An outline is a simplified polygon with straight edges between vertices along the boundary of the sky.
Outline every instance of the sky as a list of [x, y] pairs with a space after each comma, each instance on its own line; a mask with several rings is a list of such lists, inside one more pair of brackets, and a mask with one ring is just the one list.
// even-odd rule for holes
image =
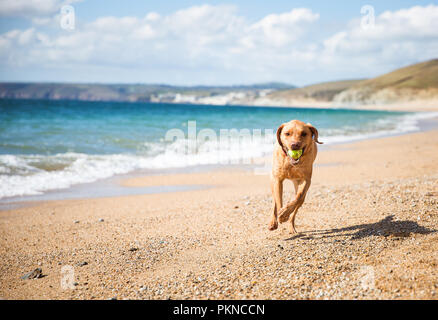
[[438, 57], [438, 3], [433, 1], [288, 1], [244, 0], [240, 1], [128, 0], [0, 0], [0, 81], [118, 83], [163, 83], [177, 85], [227, 85], [282, 82], [300, 86], [326, 81], [374, 77], [404, 66]]

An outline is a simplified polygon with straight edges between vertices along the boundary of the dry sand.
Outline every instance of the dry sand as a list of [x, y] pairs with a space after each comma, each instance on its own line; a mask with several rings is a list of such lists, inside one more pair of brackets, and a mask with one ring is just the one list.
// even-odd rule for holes
[[[131, 186], [170, 184], [209, 184], [211, 188], [195, 191], [95, 199], [50, 201], [23, 208], [0, 212], [0, 297], [6, 299], [241, 299], [437, 299], [438, 292], [438, 130], [401, 136], [377, 139], [335, 146], [319, 153], [312, 183], [307, 199], [297, 217], [298, 235], [290, 236], [285, 225], [273, 232], [267, 230], [272, 203], [269, 188], [269, 176], [254, 175], [252, 171], [231, 169], [200, 173], [142, 177], [128, 180], [125, 184]], [[74, 269], [74, 289], [61, 287], [61, 267], [69, 265]], [[45, 277], [23, 281], [20, 276], [39, 267]], [[287, 200], [292, 197], [292, 186], [289, 182], [285, 188]]]
[[263, 106], [305, 108], [327, 108], [329, 109], [344, 108], [360, 110], [396, 111], [405, 112], [438, 112], [438, 99], [419, 100], [418, 97], [411, 101], [400, 101], [381, 103], [367, 103], [357, 102], [345, 103], [333, 101], [323, 101], [312, 99], [274, 99], [267, 97], [257, 98], [255, 101], [245, 101], [243, 104], [258, 106]]

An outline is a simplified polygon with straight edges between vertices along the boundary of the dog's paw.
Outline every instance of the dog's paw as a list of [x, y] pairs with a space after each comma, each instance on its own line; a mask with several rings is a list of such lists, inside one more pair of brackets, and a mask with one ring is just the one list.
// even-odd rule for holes
[[279, 213], [279, 219], [278, 219], [280, 223], [284, 223], [284, 222], [288, 221], [290, 215], [290, 211], [285, 208], [286, 209], [282, 209]]
[[289, 233], [292, 234], [296, 235], [300, 233], [295, 229], [295, 226], [291, 224], [289, 228]]
[[277, 229], [278, 227], [278, 223], [275, 219], [275, 221], [271, 221], [268, 227], [269, 230], [272, 231]]

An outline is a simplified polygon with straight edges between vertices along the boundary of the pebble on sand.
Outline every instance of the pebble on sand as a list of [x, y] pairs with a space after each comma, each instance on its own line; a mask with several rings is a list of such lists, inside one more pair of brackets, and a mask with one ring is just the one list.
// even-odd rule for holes
[[42, 273], [42, 269], [40, 268], [36, 268], [36, 269], [28, 273], [27, 273], [20, 278], [24, 280], [33, 279], [41, 278], [43, 277]]

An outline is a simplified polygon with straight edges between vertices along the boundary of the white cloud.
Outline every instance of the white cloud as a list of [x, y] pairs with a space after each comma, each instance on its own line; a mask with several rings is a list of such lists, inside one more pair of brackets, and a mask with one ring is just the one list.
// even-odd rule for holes
[[51, 14], [60, 8], [60, 1], [56, 0], [16, 0], [12, 1], [8, 0], [0, 0], [0, 15], [5, 16], [35, 16]]
[[425, 7], [416, 6], [408, 9], [404, 9], [396, 11], [387, 11], [376, 17], [374, 27], [366, 28], [361, 28], [360, 21], [353, 21], [349, 29], [337, 33], [324, 41], [324, 55], [329, 57], [335, 62], [345, 61], [346, 58], [352, 59], [351, 63], [357, 63], [362, 60], [362, 67], [366, 68], [368, 66], [364, 62], [370, 65], [400, 64], [404, 61], [419, 61], [436, 57], [438, 53], [438, 6], [430, 5]]
[[[37, 24], [27, 30], [12, 30], [0, 35], [0, 66], [13, 72], [14, 68], [24, 66], [55, 70], [60, 66], [65, 70], [71, 70], [71, 79], [79, 79], [83, 81], [197, 83], [230, 83], [268, 81], [286, 81], [299, 84], [333, 79], [370, 76], [407, 64], [435, 57], [438, 50], [438, 6], [416, 7], [395, 11], [387, 11], [376, 17], [374, 28], [361, 29], [359, 19], [353, 19], [341, 30], [324, 40], [315, 39], [312, 33], [319, 28], [319, 14], [307, 8], [300, 8], [278, 14], [269, 14], [257, 21], [250, 21], [239, 13], [234, 5], [203, 5], [188, 8], [166, 15], [150, 12], [143, 17], [101, 17], [89, 23], [78, 23], [73, 31], [63, 30], [56, 25], [52, 25], [52, 32], [42, 31]], [[88, 72], [81, 76], [78, 70], [93, 70], [97, 68], [100, 72]]]
[[71, 3], [80, 1], [82, 0], [0, 0], [0, 16], [17, 17], [36, 18], [39, 22], [42, 16], [47, 16], [52, 15], [59, 11], [62, 5], [70, 4]]
[[319, 14], [314, 13], [310, 10], [305, 8], [297, 9], [281, 14], [271, 14], [265, 17], [256, 23], [250, 26], [251, 33], [262, 42], [267, 42], [277, 47], [281, 47], [289, 44], [301, 36], [304, 30], [304, 28], [307, 24], [315, 21], [319, 18]]

